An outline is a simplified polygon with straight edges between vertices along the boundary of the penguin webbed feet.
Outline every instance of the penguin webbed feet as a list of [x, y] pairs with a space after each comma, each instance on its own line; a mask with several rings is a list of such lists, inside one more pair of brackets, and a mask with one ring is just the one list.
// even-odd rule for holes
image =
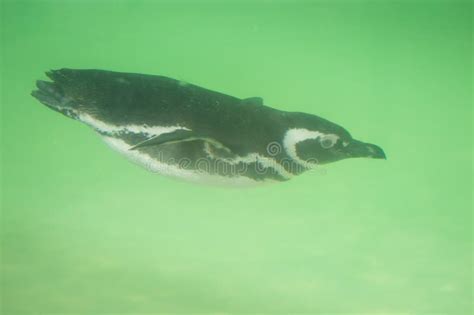
[[59, 107], [67, 107], [71, 101], [69, 98], [65, 97], [64, 93], [60, 86], [57, 83], [40, 80], [36, 81], [37, 90], [32, 91], [31, 95], [37, 99], [42, 103], [56, 110]]

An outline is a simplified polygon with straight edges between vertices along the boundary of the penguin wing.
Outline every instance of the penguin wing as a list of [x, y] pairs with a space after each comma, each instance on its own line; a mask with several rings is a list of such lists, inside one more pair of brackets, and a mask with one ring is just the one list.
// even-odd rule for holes
[[137, 144], [130, 148], [130, 150], [134, 150], [140, 148], [148, 146], [158, 145], [169, 144], [180, 142], [194, 141], [199, 140], [206, 142], [219, 149], [231, 153], [231, 150], [220, 142], [210, 137], [203, 135], [201, 135], [193, 131], [186, 129], [179, 129], [172, 132], [161, 134], [141, 142]]

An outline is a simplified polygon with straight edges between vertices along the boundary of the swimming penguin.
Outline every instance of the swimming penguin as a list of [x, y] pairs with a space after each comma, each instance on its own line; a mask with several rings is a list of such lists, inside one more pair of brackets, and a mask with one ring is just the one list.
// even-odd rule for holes
[[36, 82], [37, 88], [31, 95], [50, 108], [92, 127], [110, 146], [151, 171], [192, 181], [234, 185], [250, 185], [274, 181], [285, 181], [305, 171], [321, 165], [348, 158], [363, 157], [385, 159], [384, 151], [378, 146], [356, 140], [342, 127], [320, 117], [306, 113], [281, 111], [264, 105], [262, 98], [256, 97], [242, 99], [206, 89], [189, 83], [162, 76], [94, 70], [59, 69], [45, 73], [53, 82], [40, 80]]

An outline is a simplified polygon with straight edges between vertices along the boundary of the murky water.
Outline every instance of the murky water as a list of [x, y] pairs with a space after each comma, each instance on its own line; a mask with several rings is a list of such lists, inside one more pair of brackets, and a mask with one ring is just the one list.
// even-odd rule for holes
[[[2, 314], [91, 313], [419, 313], [469, 314], [472, 309], [472, 58], [472, 6], [471, 2], [345, 1], [338, 2], [304, 1], [166, 2], [158, 1], [2, 1], [2, 135], [1, 300]], [[191, 184], [148, 173], [109, 149], [90, 129], [46, 108], [30, 96], [36, 79], [45, 79], [44, 71], [63, 67], [100, 69], [165, 75], [242, 98], [260, 96], [274, 108], [318, 114], [347, 128], [356, 137], [383, 146], [389, 160], [351, 159], [324, 166], [284, 183], [249, 189], [227, 189]]]

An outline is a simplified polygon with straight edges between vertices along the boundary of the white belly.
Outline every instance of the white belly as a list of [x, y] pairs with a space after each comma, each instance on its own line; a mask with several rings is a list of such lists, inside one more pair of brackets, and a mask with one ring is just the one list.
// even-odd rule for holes
[[122, 140], [112, 137], [102, 136], [105, 142], [112, 148], [127, 157], [131, 161], [143, 167], [152, 172], [171, 177], [173, 177], [192, 182], [220, 186], [232, 186], [236, 187], [255, 186], [271, 182], [277, 182], [273, 180], [259, 181], [240, 175], [229, 177], [210, 174], [197, 170], [190, 170], [181, 168], [177, 165], [168, 164], [156, 159], [145, 153], [135, 150], [130, 150], [131, 146]]

